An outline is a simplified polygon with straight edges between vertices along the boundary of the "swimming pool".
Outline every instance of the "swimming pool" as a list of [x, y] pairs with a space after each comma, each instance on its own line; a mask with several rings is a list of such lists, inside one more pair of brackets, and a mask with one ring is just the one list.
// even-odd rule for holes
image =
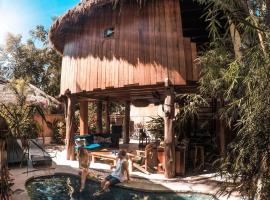
[[168, 193], [156, 193], [142, 192], [116, 187], [111, 188], [110, 191], [103, 194], [97, 197], [93, 197], [93, 195], [99, 188], [99, 183], [89, 180], [88, 180], [84, 191], [80, 193], [79, 191], [80, 185], [80, 177], [73, 175], [54, 175], [52, 176], [47, 176], [36, 178], [30, 179], [26, 184], [27, 191], [29, 196], [31, 200], [95, 200], [214, 200], [213, 196], [198, 194], [190, 194]]

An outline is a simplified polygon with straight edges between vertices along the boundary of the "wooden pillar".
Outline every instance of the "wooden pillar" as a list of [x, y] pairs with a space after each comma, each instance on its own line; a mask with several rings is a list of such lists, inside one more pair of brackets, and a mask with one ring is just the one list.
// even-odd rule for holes
[[0, 138], [0, 168], [1, 170], [6, 166], [7, 162], [7, 152], [6, 139], [2, 138]]
[[84, 102], [80, 102], [80, 135], [83, 135], [88, 134], [88, 102], [86, 101], [82, 101]]
[[97, 100], [96, 104], [97, 108], [97, 112], [96, 114], [97, 118], [96, 123], [96, 133], [100, 133], [104, 132], [102, 130], [102, 102], [101, 100]]
[[66, 107], [66, 144], [67, 160], [75, 160], [75, 148], [74, 150], [75, 144], [74, 138], [75, 134], [75, 98], [69, 93], [66, 94], [67, 98]]
[[126, 101], [125, 104], [125, 111], [124, 126], [124, 132], [123, 143], [125, 144], [129, 144], [130, 139], [129, 136], [130, 119], [130, 101]]
[[165, 161], [164, 165], [165, 173], [165, 177], [167, 178], [171, 178], [175, 177], [175, 142], [173, 126], [174, 110], [175, 110], [174, 103], [174, 92], [173, 88], [167, 85], [166, 86], [165, 93], [164, 112], [165, 116], [164, 117], [164, 143], [165, 147], [164, 151]]
[[109, 107], [110, 103], [111, 102], [107, 101], [105, 103], [105, 121], [106, 129], [106, 133], [110, 133], [110, 105]]
[[[224, 119], [219, 119], [219, 136], [218, 134], [220, 149], [220, 154], [223, 155], [225, 154], [226, 148], [226, 138], [225, 133], [226, 135], [225, 131], [226, 133], [226, 123]], [[223, 98], [220, 98], [220, 101], [221, 107], [224, 107], [225, 105]]]
[[218, 138], [219, 136], [220, 151], [220, 155], [224, 155], [225, 154], [226, 142], [225, 131], [226, 127], [224, 119], [220, 119], [219, 126], [219, 134]]

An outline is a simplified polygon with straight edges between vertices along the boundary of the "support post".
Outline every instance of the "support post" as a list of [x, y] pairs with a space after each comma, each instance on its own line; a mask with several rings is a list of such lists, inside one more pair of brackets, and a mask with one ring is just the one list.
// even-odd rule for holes
[[[219, 119], [219, 134], [218, 138], [219, 137], [220, 153], [222, 155], [224, 155], [226, 151], [226, 138], [225, 133], [226, 135], [225, 131], [226, 133], [226, 124], [224, 119]], [[220, 103], [222, 108], [223, 107], [225, 106], [224, 99], [222, 98], [220, 98]]]
[[80, 135], [83, 135], [88, 134], [88, 102], [86, 101], [82, 101], [84, 102], [80, 102]]
[[96, 104], [97, 108], [97, 112], [96, 114], [97, 118], [96, 123], [96, 133], [101, 133], [103, 132], [102, 127], [102, 102], [101, 100], [97, 100]]
[[130, 101], [126, 101], [125, 104], [125, 111], [124, 126], [124, 134], [123, 143], [125, 144], [129, 144], [130, 139], [129, 136], [130, 119]]
[[174, 103], [174, 92], [173, 87], [172, 87], [167, 84], [165, 89], [165, 93], [164, 112], [165, 113], [164, 120], [164, 141], [165, 147], [164, 151], [165, 157], [165, 161], [164, 165], [165, 171], [165, 177], [167, 178], [171, 178], [175, 177], [175, 142], [173, 126], [174, 110], [175, 110]]
[[7, 152], [6, 139], [2, 138], [0, 138], [0, 168], [1, 170], [4, 169], [5, 165], [6, 167], [7, 161]]
[[75, 148], [74, 150], [75, 144], [74, 138], [75, 132], [75, 100], [73, 96], [72, 96], [69, 91], [66, 95], [67, 96], [66, 118], [66, 144], [67, 160], [75, 160]]
[[107, 101], [105, 103], [105, 119], [106, 129], [106, 133], [110, 133], [110, 103], [111, 102]]

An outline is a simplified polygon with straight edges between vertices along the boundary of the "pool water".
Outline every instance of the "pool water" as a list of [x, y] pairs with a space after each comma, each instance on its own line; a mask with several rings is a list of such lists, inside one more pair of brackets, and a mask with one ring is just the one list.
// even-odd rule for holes
[[93, 181], [88, 180], [86, 184], [85, 190], [83, 192], [79, 192], [80, 184], [80, 178], [76, 176], [70, 175], [56, 175], [52, 176], [49, 176], [37, 178], [28, 181], [26, 185], [27, 190], [29, 196], [31, 200], [93, 200], [155, 200], [215, 200], [212, 196], [197, 194], [188, 194], [166, 193], [152, 193], [142, 192], [119, 188], [120, 187], [113, 187], [107, 192], [97, 197], [93, 197], [93, 194], [100, 189], [98, 183]]

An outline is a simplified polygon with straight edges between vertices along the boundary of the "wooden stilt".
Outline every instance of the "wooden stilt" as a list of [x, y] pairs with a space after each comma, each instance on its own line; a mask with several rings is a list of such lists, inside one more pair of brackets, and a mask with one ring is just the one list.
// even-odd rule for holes
[[223, 119], [220, 119], [219, 126], [219, 137], [220, 151], [220, 155], [224, 155], [225, 153], [226, 140], [225, 135], [225, 123]]
[[[225, 130], [226, 132], [226, 124], [224, 119], [220, 119], [219, 122], [219, 134], [218, 138], [219, 137], [220, 153], [222, 155], [226, 154], [225, 153], [226, 143]], [[221, 107], [224, 107], [225, 104], [223, 99], [220, 99]]]
[[75, 148], [74, 150], [75, 144], [74, 138], [75, 132], [75, 98], [68, 92], [67, 94], [66, 92], [67, 100], [66, 119], [66, 142], [67, 160], [75, 160]]
[[165, 161], [164, 165], [165, 171], [165, 177], [167, 178], [171, 178], [175, 177], [175, 149], [174, 132], [173, 127], [174, 109], [175, 111], [174, 102], [174, 91], [172, 87], [168, 86], [166, 88], [166, 95], [164, 105], [164, 114], [165, 112], [164, 121], [164, 139], [165, 147], [164, 151], [165, 157]]
[[0, 169], [2, 170], [6, 164], [7, 162], [7, 151], [6, 144], [6, 140], [2, 138], [0, 138]]
[[123, 143], [125, 144], [129, 144], [130, 138], [129, 139], [129, 134], [130, 118], [130, 101], [126, 101], [125, 106], [125, 111], [124, 126], [124, 134]]
[[110, 103], [111, 102], [107, 101], [105, 103], [105, 112], [106, 114], [105, 119], [106, 129], [106, 133], [110, 133], [110, 105], [109, 107]]
[[96, 126], [96, 133], [101, 133], [103, 132], [102, 127], [102, 101], [98, 100], [96, 103], [97, 108], [97, 112], [96, 115], [97, 113], [96, 117], [97, 115]]
[[80, 102], [80, 135], [83, 135], [88, 134], [88, 102], [86, 101], [82, 101], [84, 102]]

